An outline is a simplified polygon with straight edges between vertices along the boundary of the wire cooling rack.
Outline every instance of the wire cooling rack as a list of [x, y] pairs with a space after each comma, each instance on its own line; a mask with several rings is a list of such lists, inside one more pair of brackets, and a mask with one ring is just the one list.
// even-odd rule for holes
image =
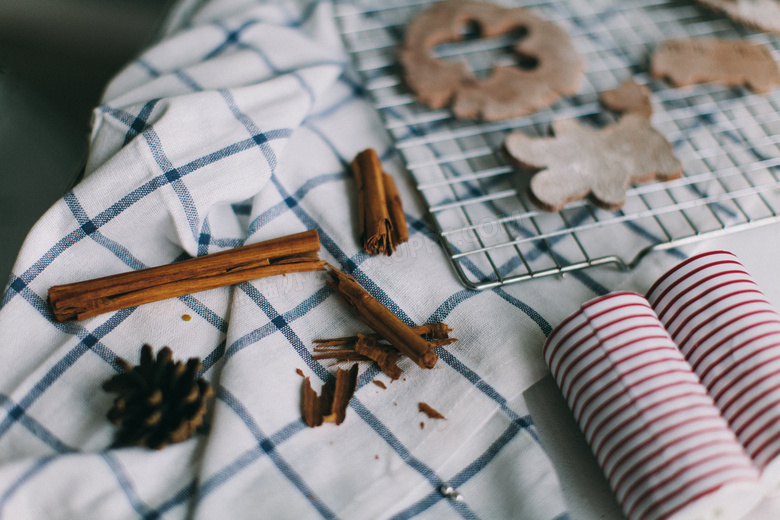
[[[433, 110], [417, 102], [402, 80], [396, 53], [407, 23], [433, 2], [422, 0], [346, 0], [334, 6], [345, 44], [435, 223], [437, 231], [459, 277], [467, 287], [479, 289], [611, 263], [630, 270], [650, 251], [779, 221], [780, 183], [777, 172], [780, 165], [780, 88], [767, 95], [710, 84], [677, 89], [648, 75], [649, 58], [657, 45], [667, 39], [699, 37], [742, 38], [767, 46], [777, 60], [780, 43], [776, 37], [758, 33], [687, 1], [653, 0], [557, 0], [541, 2], [504, 1], [504, 7], [523, 7], [568, 31], [585, 62], [585, 75], [578, 92], [531, 116], [498, 122], [465, 121], [454, 118], [449, 109]], [[599, 128], [616, 120], [598, 104], [599, 93], [616, 87], [628, 78], [651, 88], [653, 103], [652, 125], [672, 143], [685, 175], [677, 180], [629, 187], [626, 204], [620, 211], [604, 211], [586, 201], [569, 204], [561, 212], [549, 213], [537, 209], [526, 195], [529, 176], [511, 168], [502, 153], [502, 142], [509, 131], [520, 131], [532, 136], [548, 136], [551, 121], [572, 118]], [[517, 34], [487, 40], [465, 36], [463, 43], [440, 45], [434, 52], [442, 59], [464, 60], [479, 78], [486, 76], [493, 64], [512, 64], [516, 58], [511, 51]]]

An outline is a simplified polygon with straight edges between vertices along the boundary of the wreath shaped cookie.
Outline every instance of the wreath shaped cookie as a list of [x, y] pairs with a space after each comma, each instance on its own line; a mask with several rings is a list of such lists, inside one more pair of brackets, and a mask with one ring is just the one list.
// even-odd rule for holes
[[[491, 4], [467, 0], [448, 0], [436, 4], [416, 17], [408, 27], [400, 54], [406, 82], [415, 93], [417, 100], [437, 110], [450, 104], [458, 118], [480, 118], [491, 121], [518, 117], [549, 106], [561, 96], [575, 94], [583, 71], [582, 60], [567, 33], [556, 25], [541, 19], [520, 8], [507, 9]], [[432, 51], [437, 45], [463, 40], [461, 30], [468, 23], [477, 23], [484, 38], [493, 38], [517, 29], [525, 29], [527, 35], [513, 49], [521, 58], [530, 59], [536, 64], [531, 70], [506, 66], [495, 66], [489, 77], [480, 80], [462, 63], [449, 62], [432, 56]]]

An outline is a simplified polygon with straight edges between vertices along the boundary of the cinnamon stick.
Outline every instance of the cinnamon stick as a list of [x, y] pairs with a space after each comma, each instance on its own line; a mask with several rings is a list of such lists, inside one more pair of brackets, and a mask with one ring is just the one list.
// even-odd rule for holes
[[433, 345], [418, 334], [360, 286], [355, 279], [329, 265], [331, 278], [326, 282], [347, 304], [351, 306], [361, 320], [384, 339], [422, 368], [433, 368], [438, 360], [438, 356], [433, 351]]
[[103, 313], [220, 287], [258, 278], [289, 273], [324, 270], [325, 262], [319, 259], [318, 254], [320, 246], [316, 229], [162, 266], [108, 276], [91, 280], [51, 287], [48, 296], [55, 320], [59, 322], [76, 319], [80, 320]]
[[373, 255], [382, 254], [392, 255], [398, 245], [408, 240], [408, 228], [398, 191], [392, 177], [383, 171], [381, 163], [375, 150], [370, 148], [359, 153], [350, 165], [354, 175], [358, 193], [358, 215], [360, 239], [366, 252]]

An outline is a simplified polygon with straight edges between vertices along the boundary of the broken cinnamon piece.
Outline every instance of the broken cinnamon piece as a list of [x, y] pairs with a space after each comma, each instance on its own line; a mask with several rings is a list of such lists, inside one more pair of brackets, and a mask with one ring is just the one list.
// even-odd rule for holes
[[387, 389], [386, 385], [381, 381], [377, 380], [372, 380], [373, 383], [377, 386], [383, 389]]
[[382, 371], [386, 374], [393, 380], [397, 380], [401, 375], [403, 371], [396, 365], [401, 356], [400, 352], [394, 348], [378, 344], [376, 339], [358, 333], [358, 340], [355, 346], [355, 352], [371, 359], [377, 363]]
[[374, 149], [369, 148], [359, 153], [350, 165], [354, 175], [358, 193], [358, 216], [360, 240], [366, 253], [374, 255], [381, 254], [391, 255], [399, 244], [408, 241], [408, 229], [401, 202], [394, 182], [390, 176], [383, 171], [379, 157]]
[[433, 350], [433, 345], [419, 335], [410, 327], [361, 287], [354, 278], [329, 265], [331, 278], [326, 282], [357, 314], [359, 319], [380, 335], [384, 339], [422, 368], [433, 368], [438, 360], [438, 356]]
[[322, 388], [320, 396], [312, 389], [309, 376], [305, 378], [302, 389], [302, 412], [304, 423], [313, 428], [319, 426], [324, 422], [333, 422], [338, 425], [344, 422], [347, 406], [355, 391], [357, 383], [358, 365], [354, 364], [349, 370], [343, 370], [339, 368], [334, 381], [328, 381]]
[[408, 225], [403, 211], [403, 207], [400, 196], [393, 178], [385, 172], [383, 172], [383, 180], [387, 205], [389, 216], [393, 226], [392, 237], [393, 235], [393, 250], [400, 244], [407, 242], [409, 238]]
[[[429, 339], [433, 342], [441, 342], [437, 346], [443, 346], [453, 343], [458, 340], [449, 337], [449, 333], [453, 331], [447, 324], [440, 322], [410, 327], [414, 332]], [[357, 336], [324, 339], [316, 339], [312, 342], [318, 345], [314, 349], [346, 345], [352, 345], [347, 347], [354, 349], [354, 345], [357, 341]], [[379, 339], [378, 334], [367, 334], [364, 336], [373, 337]]]
[[344, 421], [348, 404], [356, 389], [358, 370], [358, 365], [354, 364], [349, 370], [343, 370], [339, 368], [336, 375], [336, 379], [331, 409], [331, 413], [323, 417], [324, 422], [333, 422], [338, 425]]
[[[358, 336], [339, 338], [314, 340], [319, 343], [314, 346], [312, 360], [319, 360], [334, 359], [336, 364], [355, 361], [362, 362], [371, 362], [376, 361], [384, 372], [394, 380], [398, 378], [395, 374], [395, 368], [399, 376], [402, 371], [395, 364], [403, 355], [389, 343], [377, 343], [377, 347], [387, 351], [389, 355], [394, 356], [392, 365], [387, 364], [391, 369], [385, 370], [385, 363], [368, 355], [356, 351]], [[434, 347], [441, 347], [456, 342], [457, 338], [430, 339], [430, 344]], [[377, 334], [359, 335], [375, 342], [381, 340]], [[413, 327], [413, 330], [422, 329], [428, 326]]]
[[306, 376], [302, 388], [302, 411], [303, 419], [306, 425], [312, 428], [322, 425], [323, 420], [323, 415], [320, 404], [320, 399], [317, 393], [312, 389], [311, 385], [310, 378]]
[[434, 419], [447, 419], [445, 417], [425, 402], [418, 402], [418, 410], [421, 412], [426, 414], [429, 418]]

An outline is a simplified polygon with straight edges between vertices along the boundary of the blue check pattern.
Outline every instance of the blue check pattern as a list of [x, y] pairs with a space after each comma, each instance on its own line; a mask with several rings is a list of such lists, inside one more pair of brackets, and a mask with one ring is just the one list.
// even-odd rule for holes
[[[538, 349], [555, 324], [584, 300], [608, 292], [611, 278], [578, 272], [564, 281], [548, 280], [529, 289], [513, 286], [480, 292], [463, 289], [453, 274], [386, 134], [338, 41], [330, 1], [308, 0], [272, 3], [245, 0], [209, 0], [178, 3], [164, 37], [116, 77], [98, 108], [86, 178], [44, 215], [23, 248], [0, 303], [1, 366], [0, 397], [0, 518], [517, 518], [551, 520], [568, 518], [560, 486], [522, 393], [546, 373]], [[408, 324], [446, 321], [461, 341], [438, 351], [439, 366], [426, 372], [405, 361], [403, 380], [390, 383], [375, 366], [363, 366], [345, 424], [309, 430], [299, 418], [300, 369], [317, 384], [333, 379], [334, 368], [312, 358], [312, 339], [352, 334], [362, 326], [324, 283], [320, 273], [254, 281], [62, 325], [53, 321], [45, 295], [51, 285], [180, 260], [307, 229], [319, 231], [323, 258], [353, 275], [368, 291]], [[191, 440], [155, 453], [139, 449], [108, 450], [113, 429], [104, 417], [112, 399], [97, 388], [118, 369], [118, 356], [134, 362], [145, 342], [172, 347], [177, 357], [201, 356], [203, 374], [218, 390], [206, 424]], [[411, 240], [389, 259], [364, 255], [355, 241], [353, 185], [347, 164], [358, 151], [374, 146], [399, 182], [410, 224]], [[426, 401], [449, 418], [434, 422], [417, 413], [417, 402]], [[466, 498], [452, 501], [439, 491], [446, 481]], [[384, 378], [387, 391], [371, 384]]]

